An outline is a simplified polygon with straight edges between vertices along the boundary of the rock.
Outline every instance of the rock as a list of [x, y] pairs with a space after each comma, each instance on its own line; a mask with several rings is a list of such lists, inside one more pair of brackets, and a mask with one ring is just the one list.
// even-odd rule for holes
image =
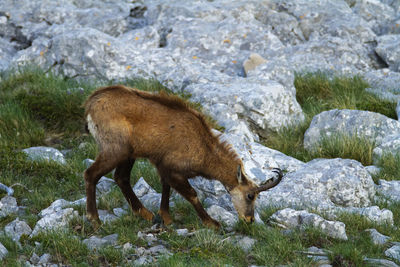
[[7, 255], [8, 254], [8, 250], [6, 249], [2, 243], [0, 243], [0, 260], [3, 260]]
[[111, 213], [106, 210], [98, 210], [99, 218], [102, 223], [110, 223], [118, 219], [118, 217]]
[[266, 62], [267, 62], [267, 60], [263, 58], [263, 57], [256, 53], [251, 53], [249, 57], [243, 64], [244, 70], [246, 74], [247, 75], [249, 71], [254, 70], [257, 66]]
[[375, 190], [374, 183], [370, 175], [360, 163], [354, 160], [337, 158], [339, 159], [315, 159], [305, 164], [304, 167], [295, 172], [286, 174], [279, 185], [267, 191], [261, 192], [256, 205], [257, 209], [269, 206], [306, 208], [311, 207], [321, 211], [334, 209], [338, 207], [368, 207], [375, 194]]
[[384, 115], [367, 111], [348, 110], [346, 109], [342, 110], [334, 109], [335, 110], [325, 111], [315, 116], [312, 121], [304, 136], [304, 147], [308, 150], [314, 149], [323, 138], [342, 134], [349, 136], [356, 136], [364, 138], [375, 143], [376, 147], [380, 145], [386, 136], [394, 134], [400, 134], [400, 122], [394, 120], [386, 117]]
[[156, 193], [156, 191], [145, 181], [143, 177], [140, 177], [140, 178], [136, 183], [133, 188], [133, 190], [137, 197], [140, 198], [149, 193]]
[[387, 243], [390, 238], [390, 237], [384, 235], [380, 233], [375, 229], [366, 229], [365, 231], [369, 232], [371, 239], [373, 243], [373, 244], [378, 245], [383, 245]]
[[380, 158], [384, 155], [389, 154], [393, 156], [400, 155], [400, 134], [395, 134], [391, 135], [385, 136], [381, 144], [373, 149], [373, 160], [375, 164], [379, 163]]
[[9, 196], [13, 195], [14, 191], [13, 189], [1, 183], [0, 184], [0, 190], [6, 191]]
[[341, 222], [335, 221], [329, 221], [324, 219], [320, 216], [312, 213], [310, 213], [304, 210], [298, 211], [288, 208], [286, 208], [275, 213], [269, 218], [272, 223], [285, 228], [295, 228], [314, 227], [320, 229], [324, 233], [331, 237], [346, 240], [348, 239], [346, 233], [345, 228], [345, 224]]
[[384, 259], [378, 259], [364, 258], [364, 261], [371, 266], [384, 267], [397, 267], [399, 266], [395, 263], [391, 261]]
[[327, 265], [331, 266], [330, 263], [329, 256], [327, 252], [323, 249], [318, 248], [313, 246], [314, 247], [309, 247], [307, 251], [301, 252], [305, 254], [306, 254], [308, 258], [310, 258], [319, 266]]
[[29, 260], [32, 264], [37, 265], [39, 262], [40, 261], [40, 257], [34, 252]]
[[17, 202], [15, 198], [11, 196], [4, 196], [0, 201], [0, 218], [2, 218], [8, 216], [8, 215], [17, 213], [19, 209]]
[[375, 35], [371, 29], [366, 25], [365, 21], [353, 12], [345, 1], [340, 0], [338, 1], [333, 0], [313, 2], [313, 1], [302, 0], [294, 2], [287, 0], [275, 0], [268, 3], [272, 8], [279, 11], [284, 12], [293, 16], [300, 22], [300, 27], [306, 39], [310, 40], [322, 38], [328, 35], [338, 37], [342, 39], [349, 39], [356, 43], [362, 42], [363, 43], [374, 40]]
[[142, 233], [140, 230], [137, 234], [138, 238], [145, 240], [149, 245], [149, 246], [153, 244], [153, 243], [158, 240], [157, 239], [153, 234], [149, 233], [150, 234]]
[[[192, 94], [192, 99], [203, 104], [204, 108], [215, 118], [220, 125], [226, 128], [228, 133], [237, 126], [237, 118], [242, 118], [250, 129], [255, 130], [259, 136], [266, 136], [268, 131], [274, 131], [286, 126], [297, 124], [304, 120], [304, 116], [300, 106], [297, 102], [294, 94], [289, 93], [283, 85], [274, 81], [262, 80], [238, 79], [225, 82], [210, 82], [199, 84], [193, 84], [186, 87], [186, 91]], [[222, 115], [221, 103], [224, 103], [224, 109], [228, 114]]]
[[162, 245], [159, 245], [152, 247], [148, 249], [149, 253], [153, 255], [159, 255], [172, 254], [165, 248], [166, 247]]
[[220, 222], [221, 223], [226, 225], [228, 230], [233, 228], [234, 226], [238, 221], [238, 217], [229, 212], [223, 208], [215, 205], [213, 205], [206, 209], [206, 210], [209, 215], [214, 219]]
[[100, 195], [106, 194], [109, 193], [116, 184], [115, 184], [114, 180], [103, 176], [103, 178], [102, 176], [96, 186], [96, 192]]
[[386, 67], [382, 69], [374, 70], [370, 70], [362, 74], [364, 80], [370, 84], [371, 88], [367, 88], [366, 91], [372, 93], [380, 98], [384, 100], [388, 100], [394, 102], [398, 102], [400, 99], [400, 85], [399, 87], [400, 79], [400, 73], [392, 71]]
[[378, 175], [381, 170], [382, 169], [374, 165], [369, 165], [371, 166], [365, 166], [365, 168], [371, 176], [373, 176]]
[[398, 72], [400, 71], [400, 36], [398, 35], [382, 35], [384, 36], [379, 36], [377, 39], [378, 44], [376, 48], [375, 49], [376, 53], [386, 62], [391, 70]]
[[234, 235], [236, 236], [229, 237], [228, 242], [232, 243], [233, 245], [238, 247], [245, 251], [247, 253], [251, 250], [257, 241], [257, 240], [254, 239], [247, 236], [240, 236]]
[[79, 215], [77, 211], [76, 210], [75, 212], [73, 208], [65, 208], [67, 209], [62, 209], [54, 213], [49, 214], [40, 219], [36, 224], [30, 236], [31, 237], [36, 236], [39, 232], [58, 229], [67, 226], [70, 220]]
[[33, 161], [53, 161], [64, 165], [66, 164], [66, 160], [64, 158], [63, 154], [58, 150], [54, 148], [50, 147], [45, 147], [39, 146], [41, 147], [33, 147], [21, 150], [27, 154], [28, 158]]
[[95, 236], [91, 236], [91, 237], [82, 241], [82, 243], [86, 245], [90, 250], [97, 250], [103, 247], [108, 246], [113, 246], [117, 244], [118, 236], [118, 234], [114, 234], [103, 237], [103, 238]]
[[45, 265], [50, 263], [52, 256], [50, 254], [46, 253], [41, 256], [40, 257], [38, 264], [41, 265]]
[[390, 200], [399, 202], [400, 200], [400, 181], [395, 180], [391, 181], [388, 181], [380, 179], [379, 181], [379, 185], [377, 187], [377, 191], [378, 193], [386, 198], [390, 199]]
[[398, 261], [400, 261], [400, 247], [399, 245], [395, 245], [391, 247], [385, 251], [385, 255], [388, 257], [389, 257]]
[[[149, 193], [139, 198], [143, 205], [150, 210], [155, 212], [156, 211], [160, 208], [161, 200], [161, 193]], [[170, 201], [170, 206], [174, 206], [173, 202]]]
[[4, 231], [6, 235], [12, 238], [15, 242], [19, 241], [20, 237], [25, 234], [26, 235], [30, 235], [32, 231], [32, 230], [28, 224], [24, 221], [20, 221], [18, 218], [16, 219], [5, 226]]
[[128, 242], [129, 243], [125, 243], [122, 247], [123, 252], [125, 253], [129, 253], [129, 250], [130, 252], [133, 248], [133, 245], [132, 244]]
[[[91, 159], [86, 159], [83, 161], [83, 165], [84, 164], [86, 168], [89, 168], [95, 161]], [[81, 146], [80, 144], [79, 148], [82, 149], [80, 148]]]
[[176, 229], [176, 233], [180, 236], [187, 236], [189, 234], [189, 230], [185, 228], [181, 229]]
[[47, 208], [40, 211], [39, 216], [43, 218], [44, 217], [50, 215], [59, 211], [66, 207], [66, 206], [71, 205], [71, 202], [68, 201], [64, 199], [57, 199]]
[[152, 257], [150, 256], [143, 256], [137, 259], [133, 262], [134, 266], [139, 266], [151, 264], [153, 261]]
[[[370, 206], [372, 207], [359, 208], [353, 207], [349, 207], [342, 209], [342, 212], [346, 212], [358, 214], [365, 217], [366, 218], [374, 223], [380, 224], [384, 224], [393, 225], [394, 221], [393, 216], [393, 212], [387, 209], [381, 209], [377, 206]], [[340, 209], [336, 210], [340, 212]]]
[[390, 25], [394, 25], [393, 21], [396, 16], [395, 11], [391, 6], [380, 1], [372, 0], [365, 0], [363, 1], [356, 1], [356, 2], [352, 9], [355, 13], [359, 15], [366, 21], [367, 21], [368, 25], [377, 35], [381, 35], [390, 32], [392, 27]]
[[121, 217], [127, 214], [129, 214], [129, 213], [126, 209], [120, 208], [115, 208], [114, 207], [113, 212], [117, 217]]

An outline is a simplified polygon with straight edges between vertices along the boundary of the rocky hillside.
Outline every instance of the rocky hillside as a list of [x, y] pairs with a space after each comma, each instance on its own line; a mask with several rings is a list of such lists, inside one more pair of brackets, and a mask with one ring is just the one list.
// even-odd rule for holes
[[[154, 79], [177, 93], [191, 94], [190, 100], [201, 104], [203, 108], [224, 130], [223, 139], [231, 143], [241, 156], [248, 175], [259, 183], [273, 176], [270, 167], [280, 167], [286, 174], [280, 185], [269, 191], [261, 193], [257, 202], [257, 210], [261, 215], [268, 207], [275, 210], [267, 219], [257, 215], [257, 223], [289, 228], [316, 228], [330, 238], [347, 241], [346, 224], [339, 220], [345, 215], [355, 215], [377, 227], [395, 228], [399, 226], [392, 204], [400, 200], [400, 180], [387, 181], [378, 176], [380, 159], [389, 154], [396, 156], [400, 151], [400, 121], [375, 112], [353, 109], [330, 109], [314, 116], [304, 135], [304, 151], [315, 151], [326, 138], [339, 135], [362, 137], [372, 144], [373, 165], [365, 166], [353, 159], [335, 158], [321, 158], [305, 162], [260, 144], [272, 133], [303, 124], [308, 117], [296, 99], [295, 73], [323, 72], [328, 79], [339, 76], [350, 77], [359, 76], [370, 86], [364, 90], [380, 100], [395, 103], [400, 100], [400, 2], [396, 0], [299, 0], [238, 1], [218, 0], [213, 1], [155, 0], [150, 1], [65, 0], [61, 1], [45, 0], [1, 0], [0, 5], [0, 71], [8, 73], [30, 65], [80, 82], [122, 82], [136, 78]], [[86, 199], [59, 199], [41, 211], [33, 229], [17, 218], [5, 226], [4, 231], [16, 241], [24, 234], [32, 238], [44, 230], [64, 228], [79, 215], [76, 207], [84, 203]], [[229, 195], [221, 184], [196, 178], [192, 182], [212, 216], [225, 223], [229, 232], [236, 228], [237, 220]], [[390, 237], [382, 236], [374, 229], [369, 231], [373, 241], [385, 247], [378, 259], [365, 259], [373, 265], [398, 266], [393, 261], [400, 263], [400, 246], [396, 234]], [[153, 234], [140, 232], [137, 237], [149, 245], [134, 255], [130, 264], [154, 263], [153, 258], [160, 254], [173, 255]], [[134, 187], [144, 204], [157, 209], [161, 195], [149, 186], [144, 176]], [[9, 195], [0, 200], [0, 219], [17, 214], [21, 208], [9, 185], [0, 185]], [[68, 164], [62, 153], [52, 148], [30, 148], [25, 151], [34, 161], [37, 157], [57, 161], [62, 165]], [[106, 245], [117, 246], [118, 236], [99, 237], [94, 235], [80, 241], [90, 248]], [[125, 206], [103, 211], [102, 218], [104, 222], [117, 220], [127, 212]], [[113, 180], [104, 177], [98, 186], [99, 194], [108, 194], [114, 186]], [[240, 248], [246, 251], [258, 241], [248, 237], [232, 235], [248, 247]], [[27, 261], [34, 265], [50, 265], [51, 255], [43, 254], [50, 259], [34, 258]], [[7, 248], [0, 244], [0, 259], [7, 254]], [[327, 252], [310, 249], [307, 255], [319, 255]], [[185, 236], [200, 235], [186, 230], [178, 232]], [[257, 262], [249, 259], [245, 264]], [[328, 263], [336, 262], [326, 257]]]

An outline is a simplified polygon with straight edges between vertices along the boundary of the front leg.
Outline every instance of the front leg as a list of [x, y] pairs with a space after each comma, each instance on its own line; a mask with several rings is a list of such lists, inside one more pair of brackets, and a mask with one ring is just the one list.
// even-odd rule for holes
[[169, 204], [170, 190], [170, 186], [167, 182], [162, 179], [162, 196], [160, 208], [159, 213], [165, 225], [168, 225], [172, 223], [172, 220], [170, 216], [169, 209]]
[[182, 176], [177, 174], [174, 174], [170, 176], [169, 184], [179, 193], [187, 200], [193, 205], [198, 215], [204, 224], [209, 227], [215, 228], [219, 228], [220, 226], [219, 222], [211, 218], [205, 210], [198, 199], [196, 191], [192, 187], [189, 183], [187, 179]]

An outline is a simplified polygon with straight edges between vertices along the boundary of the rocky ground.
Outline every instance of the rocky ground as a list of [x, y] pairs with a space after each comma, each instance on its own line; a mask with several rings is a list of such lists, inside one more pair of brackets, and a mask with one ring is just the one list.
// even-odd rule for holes
[[[281, 0], [259, 1], [121, 1], [67, 0], [59, 1], [5, 0], [0, 2], [0, 71], [6, 71], [26, 65], [32, 65], [80, 80], [111, 80], [116, 82], [135, 77], [154, 78], [174, 91], [191, 94], [191, 100], [201, 103], [204, 108], [225, 130], [222, 138], [231, 142], [242, 158], [247, 174], [259, 183], [273, 176], [270, 167], [280, 167], [286, 174], [280, 186], [261, 194], [257, 202], [257, 210], [270, 206], [280, 209], [270, 217], [271, 223], [288, 229], [311, 226], [319, 228], [330, 237], [347, 240], [345, 223], [336, 220], [338, 214], [344, 212], [361, 215], [378, 224], [396, 225], [392, 211], [375, 205], [382, 199], [400, 201], [400, 182], [382, 180], [376, 185], [370, 175], [376, 172], [376, 166], [364, 166], [355, 160], [345, 159], [316, 159], [309, 162], [302, 162], [258, 143], [270, 132], [301, 123], [304, 119], [304, 114], [296, 99], [294, 83], [295, 72], [323, 71], [329, 75], [361, 75], [370, 85], [369, 91], [384, 99], [397, 102], [400, 98], [400, 2], [395, 0], [351, 0], [293, 1]], [[323, 137], [340, 133], [363, 136], [374, 143], [374, 163], [385, 153], [397, 154], [400, 149], [400, 122], [380, 114], [366, 111], [337, 109], [324, 112], [314, 117], [304, 136], [304, 147], [311, 151]], [[34, 237], [38, 232], [66, 225], [77, 213], [72, 206], [84, 203], [84, 198], [73, 202], [60, 199], [39, 214], [41, 218], [32, 230], [25, 222], [17, 219], [4, 227], [4, 233], [18, 241], [22, 233]], [[197, 178], [191, 182], [208, 206], [208, 211], [213, 217], [225, 222], [227, 229], [236, 224], [236, 214], [222, 185]], [[127, 243], [122, 249], [135, 249], [135, 264], [148, 263], [154, 256], [171, 253], [152, 233], [140, 233], [141, 238], [154, 245], [150, 249], [136, 248]], [[159, 205], [160, 195], [142, 179], [133, 188], [145, 205], [154, 209]], [[0, 200], [0, 218], [24, 210], [12, 196], [12, 188], [0, 185], [9, 195]], [[33, 159], [47, 157], [65, 165], [63, 153], [50, 148], [30, 148], [25, 151]], [[91, 249], [104, 245], [113, 245], [118, 237], [112, 235], [104, 237], [93, 237], [82, 241]], [[110, 211], [101, 211], [102, 221], [113, 221], [126, 212], [126, 206]], [[400, 245], [394, 241], [382, 257], [400, 262]], [[112, 179], [102, 178], [98, 186], [99, 194], [106, 194], [114, 184]], [[32, 255], [28, 262], [33, 265], [47, 265], [50, 255]], [[374, 242], [387, 243], [389, 239], [371, 228], [370, 232]], [[5, 247], [0, 244], [0, 258], [8, 253]], [[380, 264], [387, 266], [398, 266], [383, 259]], [[315, 247], [308, 253], [325, 254]], [[183, 235], [193, 234], [184, 229], [176, 229]], [[252, 239], [240, 243], [252, 246]], [[373, 265], [378, 259], [369, 259]]]

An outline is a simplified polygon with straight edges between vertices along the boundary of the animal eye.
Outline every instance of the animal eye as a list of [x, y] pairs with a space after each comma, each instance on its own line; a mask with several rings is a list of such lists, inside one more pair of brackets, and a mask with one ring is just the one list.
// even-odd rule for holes
[[254, 194], [248, 194], [247, 196], [249, 200], [254, 200], [255, 196]]

